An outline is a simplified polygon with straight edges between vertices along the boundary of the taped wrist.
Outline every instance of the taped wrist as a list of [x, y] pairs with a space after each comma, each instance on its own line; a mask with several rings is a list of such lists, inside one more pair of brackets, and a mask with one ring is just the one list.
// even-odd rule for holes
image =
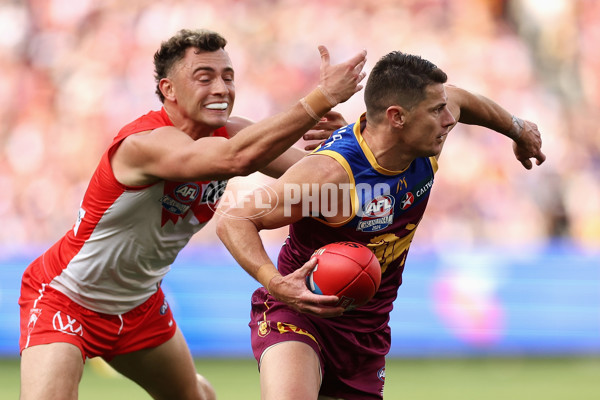
[[275, 276], [279, 275], [279, 271], [276, 268], [272, 263], [268, 263], [260, 266], [257, 271], [255, 275], [256, 280], [264, 286], [268, 291], [270, 293], [269, 285], [271, 281]]
[[337, 104], [337, 102], [326, 89], [319, 85], [319, 86], [306, 96], [300, 100], [300, 102], [308, 114], [317, 122], [319, 122], [321, 118]]

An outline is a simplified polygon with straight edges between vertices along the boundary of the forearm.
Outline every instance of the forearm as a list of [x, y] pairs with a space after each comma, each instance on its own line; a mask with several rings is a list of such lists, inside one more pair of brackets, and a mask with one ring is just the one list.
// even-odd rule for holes
[[280, 275], [278, 271], [270, 259], [265, 249], [256, 227], [250, 220], [244, 219], [231, 218], [224, 216], [218, 221], [216, 230], [219, 237], [229, 251], [241, 267], [251, 276], [266, 288], [269, 289], [269, 284], [272, 278]]
[[282, 154], [301, 138], [303, 134], [316, 124], [320, 118], [328, 112], [335, 104], [332, 100], [325, 96], [319, 87], [317, 88], [290, 109], [245, 128], [231, 139], [232, 152], [235, 156], [243, 159], [247, 169], [251, 172], [262, 169]]
[[514, 116], [508, 111], [492, 100], [484, 96], [471, 93], [462, 89], [454, 88], [455, 97], [459, 99], [460, 114], [458, 122], [466, 124], [482, 126], [491, 129], [504, 135], [515, 141], [518, 140], [522, 132], [523, 122], [521, 119]]

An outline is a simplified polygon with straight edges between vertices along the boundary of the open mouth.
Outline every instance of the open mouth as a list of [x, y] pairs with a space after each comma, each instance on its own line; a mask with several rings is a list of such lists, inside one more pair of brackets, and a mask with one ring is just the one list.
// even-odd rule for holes
[[228, 107], [228, 103], [226, 102], [222, 102], [220, 103], [212, 103], [205, 105], [205, 108], [212, 110], [216, 110], [223, 111], [227, 109]]

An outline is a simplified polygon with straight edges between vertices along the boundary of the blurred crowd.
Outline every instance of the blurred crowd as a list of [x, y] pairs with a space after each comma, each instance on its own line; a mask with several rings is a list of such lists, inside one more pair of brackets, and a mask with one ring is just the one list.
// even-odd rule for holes
[[[237, 97], [233, 113], [258, 120], [289, 107], [317, 83], [320, 60], [317, 45], [326, 44], [332, 55], [332, 63], [344, 60], [364, 48], [368, 50], [367, 72], [381, 56], [395, 49], [430, 59], [448, 73], [450, 83], [490, 97], [515, 114], [539, 124], [548, 161], [528, 172], [513, 157], [510, 140], [500, 134], [478, 127], [461, 125], [451, 132], [444, 151], [429, 207], [414, 243], [429, 249], [447, 245], [542, 246], [569, 240], [586, 249], [600, 249], [600, 55], [600, 2], [589, 0], [231, 0], [204, 2], [187, 0], [0, 0], [0, 243], [4, 249], [51, 244], [74, 224], [81, 196], [102, 152], [123, 125], [152, 109], [161, 108], [155, 91], [152, 58], [160, 43], [182, 28], [209, 28], [224, 35], [235, 68]], [[351, 123], [364, 111], [361, 92], [337, 108]], [[218, 241], [211, 227], [197, 235], [194, 241]], [[267, 179], [256, 173], [249, 177], [233, 179], [232, 186]], [[285, 231], [265, 233], [265, 240], [280, 241]]]

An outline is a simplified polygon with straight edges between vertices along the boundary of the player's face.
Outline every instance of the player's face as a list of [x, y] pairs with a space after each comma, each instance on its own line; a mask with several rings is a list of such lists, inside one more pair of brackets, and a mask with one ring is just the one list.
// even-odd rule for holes
[[447, 106], [447, 96], [443, 84], [430, 85], [426, 89], [426, 97], [409, 112], [409, 128], [407, 134], [412, 149], [417, 157], [426, 157], [438, 155], [441, 152], [443, 144], [449, 131], [456, 122], [456, 121]]
[[234, 73], [231, 61], [227, 53], [222, 49], [212, 52], [199, 51], [194, 48], [188, 48], [185, 57], [175, 66], [170, 74], [177, 106], [182, 114], [196, 124], [205, 125], [213, 129], [224, 126], [232, 110], [235, 97]]

